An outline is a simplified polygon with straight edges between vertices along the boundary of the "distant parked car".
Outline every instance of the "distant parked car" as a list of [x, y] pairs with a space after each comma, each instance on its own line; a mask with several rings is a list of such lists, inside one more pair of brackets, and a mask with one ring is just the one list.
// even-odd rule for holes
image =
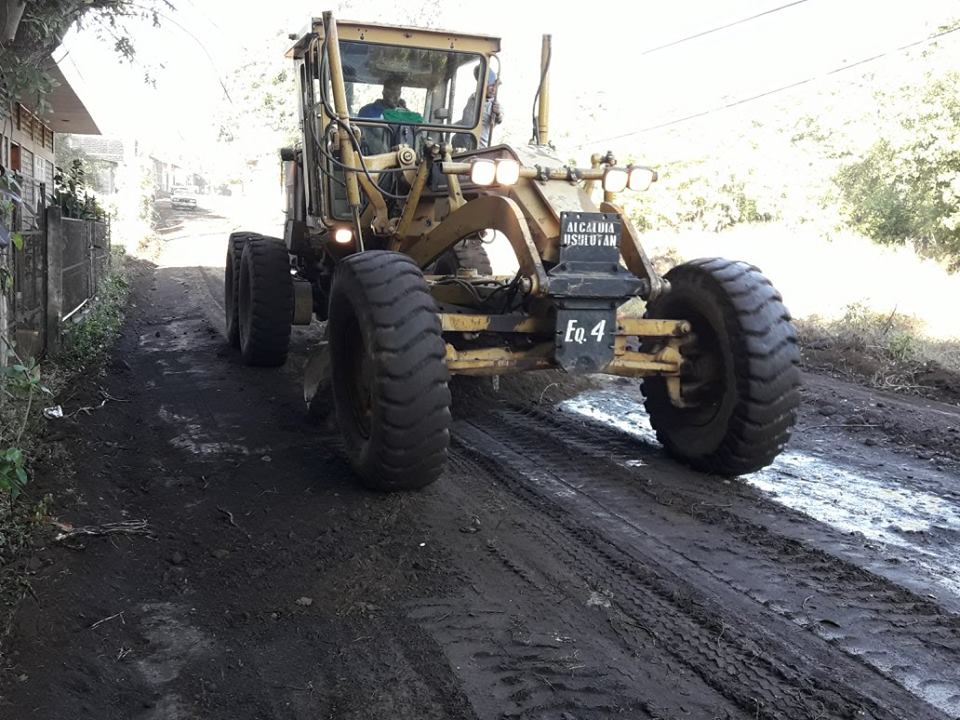
[[185, 208], [196, 209], [197, 205], [197, 201], [195, 193], [191, 188], [183, 186], [173, 187], [171, 198], [171, 203], [174, 208], [180, 207]]

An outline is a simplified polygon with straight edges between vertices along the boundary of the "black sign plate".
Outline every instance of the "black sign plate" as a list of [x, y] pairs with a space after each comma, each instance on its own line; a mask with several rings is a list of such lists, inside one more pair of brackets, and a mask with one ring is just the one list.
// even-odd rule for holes
[[568, 373], [583, 374], [600, 372], [613, 360], [614, 354], [613, 345], [617, 327], [615, 310], [569, 310], [561, 309], [557, 314], [555, 359], [560, 367]]
[[619, 246], [621, 234], [621, 218], [617, 213], [562, 212], [560, 220], [560, 262], [575, 261], [618, 263], [620, 255]]

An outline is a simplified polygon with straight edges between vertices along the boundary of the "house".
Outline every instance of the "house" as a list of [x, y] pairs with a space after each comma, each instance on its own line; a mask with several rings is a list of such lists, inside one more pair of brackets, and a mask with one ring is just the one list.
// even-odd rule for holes
[[65, 160], [64, 156], [70, 157], [71, 153], [77, 153], [86, 159], [90, 169], [85, 179], [89, 188], [102, 195], [111, 195], [117, 192], [117, 181], [121, 166], [125, 163], [127, 152], [123, 140], [115, 137], [108, 137], [97, 135], [84, 135], [71, 133], [61, 136], [56, 153], [60, 159], [61, 169], [68, 170], [70, 163]]
[[[36, 357], [46, 350], [57, 348], [63, 318], [75, 309], [74, 298], [85, 302], [96, 289], [99, 270], [110, 252], [106, 226], [95, 230], [93, 221], [60, 221], [59, 213], [55, 213], [57, 232], [51, 232], [45, 207], [53, 204], [56, 147], [61, 133], [99, 134], [99, 129], [85, 106], [59, 68], [55, 64], [49, 72], [58, 84], [47, 99], [53, 110], [43, 116], [22, 104], [11, 104], [8, 98], [0, 97], [0, 166], [20, 176], [22, 202], [12, 215], [12, 229], [20, 234], [22, 248], [13, 253], [12, 246], [0, 249], [5, 264], [13, 272], [13, 283], [0, 290], [0, 337], [13, 337], [17, 353], [22, 357]], [[87, 223], [78, 233], [61, 232], [67, 223]], [[10, 361], [7, 344], [0, 351], [0, 367]], [[102, 251], [95, 252], [94, 241]]]
[[48, 197], [52, 194], [55, 164], [54, 153], [58, 135], [65, 133], [92, 135], [99, 135], [100, 131], [87, 109], [57, 65], [53, 64], [49, 72], [57, 85], [47, 99], [53, 111], [42, 117], [24, 105], [17, 103], [11, 108], [5, 98], [0, 98], [0, 164], [20, 174], [23, 179], [22, 193], [25, 213], [34, 214], [43, 193]]
[[186, 159], [181, 155], [162, 148], [155, 148], [150, 156], [157, 191], [163, 195], [169, 194], [175, 186], [188, 186], [196, 188], [206, 187], [207, 181], [203, 175], [189, 168], [195, 164], [194, 160]]

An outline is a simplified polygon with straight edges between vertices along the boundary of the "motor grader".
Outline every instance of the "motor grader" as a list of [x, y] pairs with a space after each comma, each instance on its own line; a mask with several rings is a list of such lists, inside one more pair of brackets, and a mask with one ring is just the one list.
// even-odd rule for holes
[[[799, 380], [796, 334], [779, 294], [753, 265], [716, 258], [683, 263], [660, 277], [647, 258], [638, 231], [616, 201], [618, 193], [645, 190], [658, 176], [646, 166], [618, 164], [611, 152], [593, 154], [588, 165], [578, 168], [557, 160], [548, 139], [550, 36], [544, 37], [531, 144], [517, 147], [487, 143], [500, 40], [486, 36], [335, 20], [328, 11], [298, 38], [288, 54], [296, 69], [302, 137], [296, 146], [280, 151], [287, 199], [283, 239], [242, 231], [230, 235], [225, 268], [226, 335], [248, 365], [277, 366], [286, 362], [292, 325], [326, 321], [325, 338], [307, 364], [304, 393], [316, 411], [329, 409], [338, 424], [350, 463], [365, 486], [383, 490], [415, 489], [435, 481], [444, 471], [450, 436], [450, 375], [497, 375], [552, 368], [575, 374], [600, 373], [642, 378], [646, 408], [659, 440], [669, 453], [701, 470], [731, 477], [767, 466], [783, 448], [795, 420]], [[504, 237], [517, 257], [516, 275], [494, 276], [483, 242]], [[623, 316], [618, 309], [635, 296], [646, 301], [644, 317]]]

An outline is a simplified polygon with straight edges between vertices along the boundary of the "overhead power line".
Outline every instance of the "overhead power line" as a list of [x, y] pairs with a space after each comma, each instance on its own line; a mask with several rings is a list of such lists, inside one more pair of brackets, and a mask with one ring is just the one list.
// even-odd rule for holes
[[721, 26], [716, 27], [657, 46], [644, 50], [639, 54], [646, 55], [696, 39], [714, 33], [772, 14], [807, 2], [809, 0], [796, 0], [794, 1], [759, 13], [748, 17], [736, 20]]
[[667, 121], [622, 134], [591, 141], [578, 145], [573, 149], [577, 149], [587, 146], [626, 138], [679, 124], [738, 106], [811, 83], [854, 68], [912, 48], [921, 45], [926, 44], [945, 36], [960, 31], [960, 26], [958, 26], [910, 43], [835, 68], [819, 75], [813, 76], [765, 91], [758, 94], [738, 99], [721, 105]]

